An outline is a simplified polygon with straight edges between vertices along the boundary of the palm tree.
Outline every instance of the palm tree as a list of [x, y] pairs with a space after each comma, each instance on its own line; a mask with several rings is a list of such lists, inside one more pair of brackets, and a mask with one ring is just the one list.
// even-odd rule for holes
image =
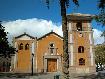
[[[68, 47], [68, 36], [67, 23], [66, 10], [68, 8], [69, 4], [69, 0], [59, 0], [60, 4], [59, 2], [61, 10], [62, 23], [63, 37], [64, 38], [63, 43], [63, 71], [64, 77], [65, 79], [69, 79], [69, 69], [68, 71], [69, 65], [69, 60]], [[71, 0], [78, 6], [79, 5], [78, 2], [78, 0]], [[49, 8], [49, 4], [50, 0], [46, 0], [47, 7]]]

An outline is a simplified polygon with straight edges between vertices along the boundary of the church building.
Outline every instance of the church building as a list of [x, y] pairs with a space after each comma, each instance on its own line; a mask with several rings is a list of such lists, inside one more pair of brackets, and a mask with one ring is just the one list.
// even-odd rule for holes
[[[14, 70], [14, 72], [26, 73], [30, 73], [33, 65], [33, 68], [34, 73], [51, 72], [55, 72], [60, 71], [61, 73], [62, 69], [62, 63], [63, 47], [63, 37], [60, 36], [54, 32], [49, 32], [51, 33], [46, 34], [43, 36], [37, 39], [38, 38], [29, 35], [25, 33], [21, 35], [14, 38], [15, 49], [16, 47], [18, 51], [17, 52], [15, 56], [14, 57], [13, 65], [12, 70]], [[33, 60], [32, 59], [33, 56]], [[33, 64], [32, 63], [33, 61]]]
[[[13, 38], [14, 47], [18, 50], [13, 58], [11, 65], [11, 69], [13, 72], [24, 73], [29, 73], [32, 71], [32, 67], [34, 72], [34, 73], [38, 73], [55, 72], [62, 72], [63, 54], [63, 37], [54, 32], [50, 32], [39, 38], [35, 37], [32, 36], [26, 33], [23, 34]], [[96, 69], [95, 68], [95, 62], [93, 46], [94, 46], [93, 33], [92, 26], [91, 28], [91, 23], [93, 16], [88, 14], [72, 13], [74, 14], [71, 14], [67, 15], [68, 40], [68, 44], [69, 62], [69, 73], [71, 74], [90, 73], [94, 73]]]

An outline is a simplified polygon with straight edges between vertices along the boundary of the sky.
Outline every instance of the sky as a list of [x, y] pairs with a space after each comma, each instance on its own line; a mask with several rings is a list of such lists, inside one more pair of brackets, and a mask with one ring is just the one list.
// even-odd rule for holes
[[[0, 19], [3, 23], [2, 24], [5, 28], [6, 32], [9, 32], [8, 36], [9, 40], [10, 41], [11, 41], [13, 37], [17, 36], [26, 32], [31, 35], [35, 37], [40, 37], [45, 34], [51, 31], [52, 30], [56, 32], [57, 33], [62, 36], [61, 16], [60, 9], [59, 0], [50, 0], [50, 8], [49, 10], [46, 6], [45, 0], [0, 0]], [[70, 5], [68, 9], [67, 10], [67, 14], [73, 13], [77, 13], [90, 14], [95, 15], [99, 13], [99, 9], [97, 7], [98, 0], [79, 0], [80, 7], [76, 7], [73, 3], [72, 0], [70, 0]], [[91, 27], [92, 25], [94, 32], [94, 40], [95, 44], [99, 44], [103, 42], [103, 37], [100, 37], [100, 36], [105, 28], [101, 26], [102, 25], [96, 23], [93, 19]]]

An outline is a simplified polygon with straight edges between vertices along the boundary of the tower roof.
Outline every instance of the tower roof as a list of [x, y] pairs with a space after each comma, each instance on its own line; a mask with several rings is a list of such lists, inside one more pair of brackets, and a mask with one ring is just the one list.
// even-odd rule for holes
[[95, 16], [96, 15], [86, 14], [77, 13], [73, 13], [71, 14], [67, 14], [67, 20], [78, 20], [76, 21], [81, 20], [79, 21], [84, 20], [91, 21]]

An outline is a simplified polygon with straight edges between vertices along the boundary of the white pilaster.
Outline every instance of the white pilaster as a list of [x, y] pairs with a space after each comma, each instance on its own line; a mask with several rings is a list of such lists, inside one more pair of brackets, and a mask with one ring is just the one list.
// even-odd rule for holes
[[90, 54], [91, 66], [93, 66], [93, 55], [92, 46], [90, 46]]
[[[91, 66], [93, 66], [93, 61], [94, 63], [93, 59], [94, 61], [93, 56], [93, 51], [92, 47], [93, 43], [93, 38], [92, 33], [94, 32], [89, 32], [89, 36], [90, 48], [90, 54]], [[89, 22], [88, 25], [89, 29], [91, 26]]]
[[94, 44], [92, 42], [92, 35], [90, 31], [89, 36], [89, 38], [90, 44]]
[[71, 50], [70, 54], [71, 52], [71, 58], [70, 56], [71, 60], [71, 66], [73, 66], [73, 45], [70, 45], [70, 52]]
[[35, 46], [34, 42], [32, 42], [32, 46], [31, 53], [33, 53], [34, 55], [35, 50]]
[[[14, 56], [14, 70], [16, 68], [17, 62], [17, 52], [16, 52]], [[18, 51], [17, 41], [16, 43], [15, 41], [15, 45], [14, 45], [16, 49], [16, 51]]]
[[72, 34], [70, 34], [69, 43], [73, 43], [72, 36]]
[[68, 24], [68, 31], [71, 31], [72, 29], [70, 21]]
[[58, 67], [59, 59], [57, 59], [57, 69], [58, 71]]
[[89, 28], [90, 26], [91, 28], [91, 23], [87, 23]]
[[[31, 47], [32, 45], [31, 50], [31, 55], [33, 54], [34, 55], [33, 58], [33, 71], [35, 66], [35, 65], [34, 61], [35, 63], [34, 59], [35, 61], [35, 43], [33, 41], [32, 43]], [[31, 56], [31, 57], [32, 57], [33, 56]]]

